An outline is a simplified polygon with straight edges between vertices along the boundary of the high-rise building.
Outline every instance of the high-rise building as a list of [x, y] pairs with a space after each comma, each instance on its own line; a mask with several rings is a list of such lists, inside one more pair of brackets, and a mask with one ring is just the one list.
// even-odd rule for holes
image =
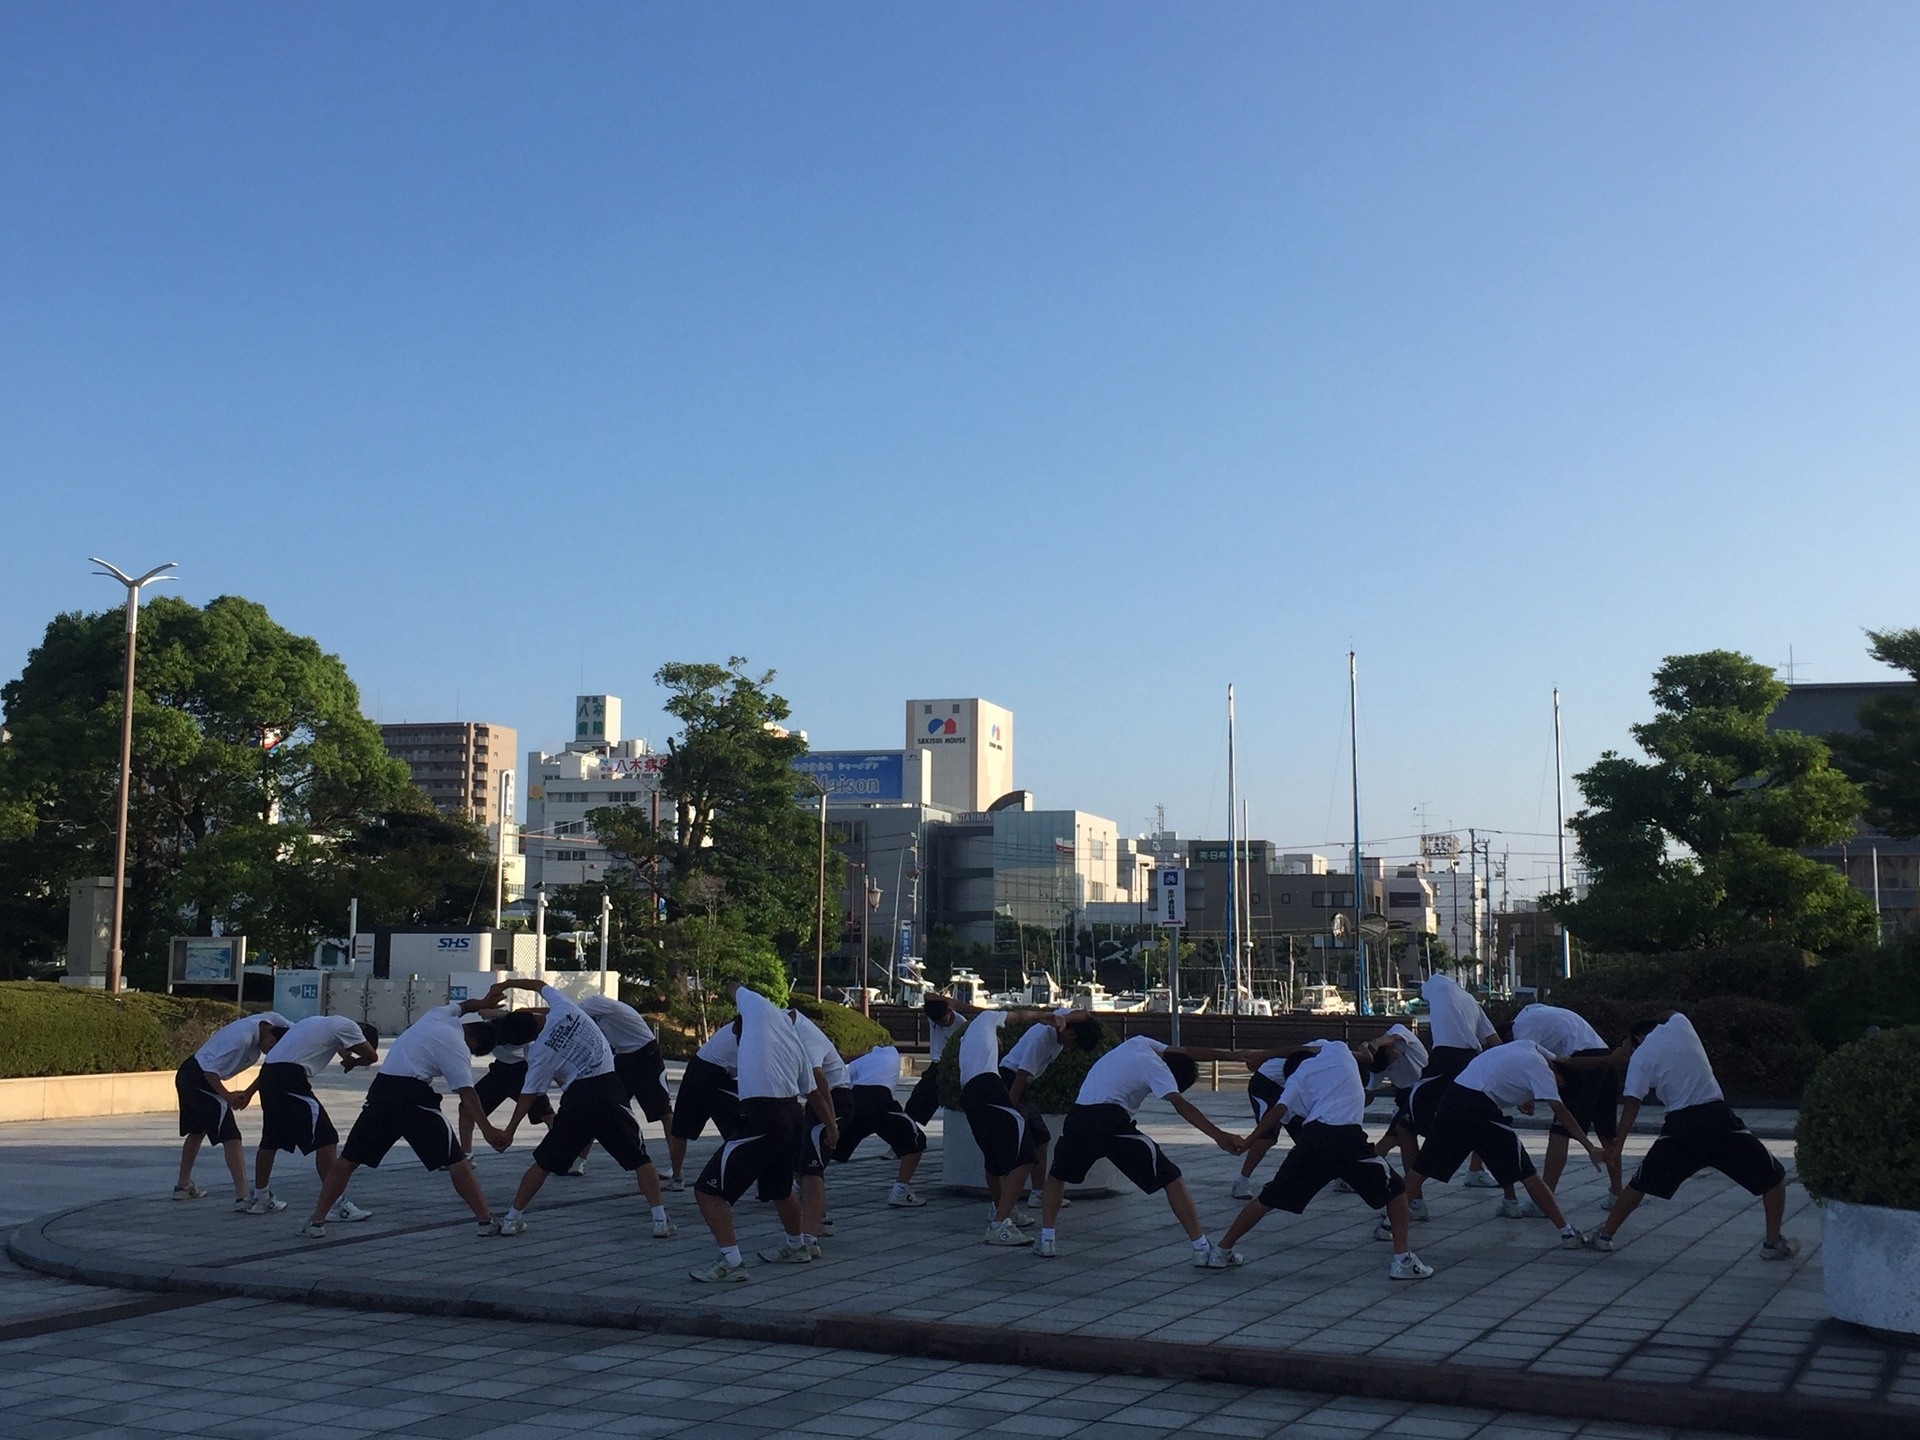
[[672, 821], [671, 804], [660, 814], [659, 788], [665, 757], [652, 752], [645, 738], [621, 738], [621, 702], [617, 696], [599, 695], [576, 697], [575, 736], [557, 753], [529, 751], [525, 761], [526, 820], [525, 849], [527, 886], [551, 888], [602, 881], [614, 858], [594, 837], [588, 815], [595, 808], [642, 805], [649, 820]]
[[476, 722], [394, 723], [379, 726], [388, 754], [407, 763], [414, 782], [441, 811], [466, 813], [484, 826], [494, 823], [501, 790], [501, 772], [513, 769], [518, 733], [509, 727]]
[[906, 704], [906, 748], [930, 754], [932, 762], [932, 804], [963, 812], [983, 812], [1014, 789], [1013, 717], [1010, 711], [981, 699], [909, 700]]

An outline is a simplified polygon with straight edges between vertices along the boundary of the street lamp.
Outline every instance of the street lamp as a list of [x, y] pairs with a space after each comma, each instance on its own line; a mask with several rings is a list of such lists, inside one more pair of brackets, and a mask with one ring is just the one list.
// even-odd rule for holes
[[175, 562], [168, 562], [139, 577], [131, 577], [97, 556], [89, 559], [103, 568], [95, 573], [116, 579], [127, 588], [125, 661], [120, 760], [118, 784], [116, 845], [109, 967], [106, 990], [113, 995], [120, 993], [122, 977], [123, 914], [130, 784], [130, 766], [138, 604], [140, 591], [146, 584], [175, 577], [163, 573], [177, 567]]
[[801, 778], [817, 792], [819, 804], [817, 879], [815, 993], [816, 1000], [823, 999], [824, 935], [825, 913], [825, 869], [828, 819], [827, 806], [829, 791], [815, 776], [801, 771]]

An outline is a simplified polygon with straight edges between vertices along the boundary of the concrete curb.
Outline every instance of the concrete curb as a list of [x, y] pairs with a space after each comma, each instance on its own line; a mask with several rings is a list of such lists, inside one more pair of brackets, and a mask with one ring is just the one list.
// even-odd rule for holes
[[41, 1273], [88, 1284], [212, 1298], [246, 1298], [364, 1310], [579, 1326], [819, 1347], [1094, 1374], [1130, 1374], [1386, 1400], [1805, 1440], [1911, 1440], [1920, 1429], [1920, 1411], [1906, 1407], [1707, 1387], [1631, 1382], [1474, 1366], [1372, 1359], [1301, 1351], [1075, 1334], [1055, 1334], [863, 1314], [732, 1313], [661, 1303], [607, 1304], [531, 1300], [513, 1288], [494, 1285], [414, 1285], [398, 1291], [333, 1280], [293, 1284], [234, 1270], [95, 1259], [52, 1241], [47, 1227], [92, 1205], [82, 1205], [24, 1223], [8, 1238], [7, 1251], [18, 1264]]

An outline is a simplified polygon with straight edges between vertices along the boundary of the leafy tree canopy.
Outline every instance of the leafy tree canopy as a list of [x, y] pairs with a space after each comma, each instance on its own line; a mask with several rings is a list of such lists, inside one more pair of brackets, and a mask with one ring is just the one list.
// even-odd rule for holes
[[[1859, 732], [1831, 737], [1837, 765], [1862, 787], [1867, 801], [1865, 820], [1879, 830], [1901, 837], [1920, 836], [1920, 693], [1879, 695], [1863, 702], [1858, 711]], [[1920, 681], [1920, 628], [1868, 633], [1872, 657]]]
[[1771, 939], [1826, 953], [1874, 932], [1873, 907], [1833, 869], [1798, 852], [1846, 838], [1864, 802], [1859, 788], [1829, 765], [1824, 742], [1792, 731], [1768, 732], [1765, 720], [1787, 691], [1770, 669], [1734, 652], [1712, 651], [1668, 658], [1654, 675], [1655, 717], [1631, 730], [1649, 760], [1639, 761], [1609, 751], [1576, 778], [1588, 806], [1570, 821], [1591, 881], [1587, 897], [1551, 896], [1550, 908], [1591, 948], [1610, 951], [1664, 952]]

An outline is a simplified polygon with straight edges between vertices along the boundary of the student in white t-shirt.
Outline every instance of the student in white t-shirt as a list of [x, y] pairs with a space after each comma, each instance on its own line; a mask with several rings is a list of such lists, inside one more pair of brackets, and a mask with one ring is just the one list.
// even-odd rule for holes
[[923, 1127], [939, 1109], [939, 1083], [937, 1069], [947, 1043], [959, 1030], [965, 1018], [947, 997], [929, 994], [922, 1004], [928, 1030], [928, 1066], [913, 1089], [904, 1107], [906, 1114]]
[[244, 1213], [250, 1194], [245, 1175], [243, 1142], [233, 1113], [249, 1104], [259, 1084], [228, 1091], [225, 1083], [269, 1053], [291, 1024], [275, 1011], [234, 1020], [221, 1028], [177, 1068], [175, 1079], [182, 1150], [178, 1179], [171, 1198], [181, 1201], [203, 1198], [206, 1193], [192, 1181], [192, 1170], [203, 1138], [221, 1146], [235, 1188], [234, 1211]]
[[738, 1018], [715, 1031], [687, 1062], [674, 1101], [670, 1126], [669, 1151], [672, 1173], [666, 1184], [672, 1190], [684, 1189], [683, 1169], [688, 1142], [701, 1138], [707, 1124], [712, 1123], [723, 1140], [731, 1138], [738, 1118], [740, 1101], [736, 1077], [741, 1026]]
[[1797, 1247], [1782, 1234], [1786, 1175], [1784, 1166], [1729, 1108], [1704, 1047], [1689, 1020], [1680, 1012], [1668, 1012], [1664, 1018], [1644, 1020], [1634, 1026], [1623, 1052], [1627, 1058], [1623, 1108], [1617, 1134], [1607, 1148], [1615, 1162], [1645, 1099], [1655, 1094], [1666, 1109], [1661, 1131], [1602, 1225], [1581, 1238], [1589, 1247], [1611, 1253], [1619, 1228], [1649, 1194], [1670, 1200], [1682, 1183], [1703, 1168], [1715, 1168], [1761, 1200], [1765, 1229], [1761, 1259], [1790, 1260]]
[[1027, 1200], [1036, 1209], [1047, 1166], [1048, 1147], [1052, 1137], [1042, 1112], [1029, 1093], [1032, 1084], [1070, 1043], [1083, 1053], [1097, 1052], [1104, 1038], [1103, 1026], [1090, 1011], [1061, 1008], [1036, 1020], [1023, 1031], [1000, 1060], [1000, 1074], [1007, 1084], [1009, 1099], [1025, 1116], [1033, 1143], [1034, 1159], [1029, 1172]]
[[[816, 1117], [808, 1122], [796, 1164], [802, 1208], [801, 1241], [810, 1259], [820, 1259], [819, 1237], [833, 1235], [834, 1224], [827, 1212], [825, 1170], [838, 1142], [838, 1131], [851, 1117], [852, 1097], [847, 1078], [847, 1067], [831, 1041], [816, 1023], [792, 1006], [787, 1013], [812, 1067], [817, 1087], [825, 1088], [833, 1111], [834, 1139], [827, 1139], [827, 1122]], [[784, 1244], [761, 1253], [761, 1258], [772, 1263], [792, 1263], [795, 1259]]]
[[923, 1127], [908, 1115], [895, 1096], [902, 1066], [899, 1050], [890, 1044], [878, 1046], [847, 1063], [847, 1078], [852, 1100], [850, 1119], [844, 1120], [833, 1159], [840, 1164], [850, 1162], [862, 1141], [873, 1135], [882, 1139], [899, 1165], [887, 1200], [891, 1208], [917, 1208], [926, 1204], [912, 1191], [911, 1182], [928, 1142]]
[[[1478, 1001], [1450, 976], [1435, 973], [1422, 983], [1421, 994], [1428, 1007], [1430, 1046], [1424, 1077], [1451, 1080], [1487, 1046], [1500, 1043], [1497, 1030]], [[1495, 1188], [1497, 1183], [1483, 1168], [1480, 1156], [1471, 1156], [1465, 1184], [1473, 1188]], [[1396, 1140], [1404, 1156], [1411, 1156], [1421, 1137], [1414, 1133], [1409, 1115]], [[1413, 1162], [1406, 1160], [1410, 1172]]]
[[[313, 1156], [320, 1181], [324, 1185], [335, 1158], [339, 1136], [326, 1110], [312, 1090], [311, 1079], [337, 1055], [345, 1072], [377, 1061], [378, 1031], [370, 1024], [335, 1015], [317, 1015], [295, 1022], [279, 1039], [261, 1067], [257, 1088], [262, 1111], [262, 1134], [256, 1153], [254, 1185], [245, 1212], [253, 1216], [285, 1210], [287, 1202], [275, 1198], [270, 1183], [277, 1153], [296, 1151]], [[328, 1214], [330, 1220], [361, 1221], [373, 1214], [342, 1197]]]
[[1171, 1210], [1190, 1239], [1194, 1265], [1205, 1266], [1210, 1245], [1179, 1167], [1137, 1125], [1134, 1112], [1150, 1097], [1164, 1098], [1182, 1118], [1232, 1156], [1244, 1152], [1246, 1141], [1219, 1128], [1183, 1095], [1198, 1077], [1197, 1060], [1238, 1059], [1238, 1052], [1185, 1048], [1176, 1051], [1146, 1036], [1132, 1036], [1115, 1045], [1092, 1064], [1065, 1119], [1045, 1187], [1040, 1232], [1032, 1248], [1036, 1257], [1056, 1257], [1056, 1226], [1066, 1185], [1082, 1183], [1097, 1160], [1108, 1160], [1146, 1194], [1164, 1190]]
[[[1574, 1117], [1600, 1142], [1608, 1157], [1609, 1196], [1605, 1203], [1609, 1209], [1621, 1191], [1620, 1159], [1609, 1148], [1617, 1132], [1620, 1074], [1609, 1045], [1586, 1019], [1571, 1009], [1533, 1002], [1520, 1010], [1511, 1021], [1510, 1038], [1535, 1042], [1555, 1060], [1561, 1076], [1563, 1100]], [[1571, 1137], [1556, 1119], [1549, 1131], [1542, 1176], [1548, 1187], [1555, 1190], [1566, 1165]]]

